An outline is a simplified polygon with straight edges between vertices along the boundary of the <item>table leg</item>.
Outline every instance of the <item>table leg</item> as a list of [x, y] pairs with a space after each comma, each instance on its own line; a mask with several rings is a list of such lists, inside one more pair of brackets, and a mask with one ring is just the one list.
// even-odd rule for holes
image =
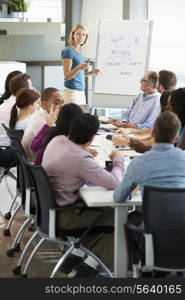
[[116, 278], [120, 278], [127, 277], [127, 249], [125, 235], [123, 224], [126, 222], [127, 218], [128, 210], [128, 206], [123, 206], [125, 207], [115, 207], [115, 218], [114, 223], [115, 221], [114, 238], [114, 275]]

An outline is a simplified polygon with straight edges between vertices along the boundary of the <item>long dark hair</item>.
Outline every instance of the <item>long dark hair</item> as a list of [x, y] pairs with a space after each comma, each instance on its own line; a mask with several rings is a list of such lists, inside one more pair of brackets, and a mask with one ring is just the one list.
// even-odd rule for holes
[[42, 147], [46, 147], [46, 146], [52, 138], [59, 135], [63, 135], [68, 136], [70, 131], [71, 126], [75, 119], [76, 119], [82, 116], [83, 115], [83, 111], [80, 106], [77, 105], [73, 103], [68, 103], [70, 104], [65, 104], [61, 109], [58, 115], [58, 117], [56, 123], [56, 127], [53, 127], [53, 129], [48, 135], [47, 131], [46, 134], [42, 143]]
[[170, 91], [166, 91], [162, 93], [160, 99], [161, 112], [164, 112], [166, 109], [166, 105], [167, 107], [169, 97], [171, 94], [171, 92]]
[[182, 129], [185, 125], [185, 88], [179, 88], [171, 92], [170, 103], [174, 113], [177, 114], [178, 117], [181, 122]]
[[17, 75], [22, 73], [21, 71], [15, 70], [17, 71], [10, 72], [7, 76], [5, 82], [4, 92], [2, 96], [0, 98], [0, 104], [1, 104], [11, 96], [11, 92], [9, 87], [9, 83], [12, 78]]
[[9, 125], [10, 128], [14, 129], [15, 127], [15, 125], [18, 119], [18, 112], [17, 108], [22, 109], [28, 107], [28, 106], [33, 104], [36, 100], [38, 100], [40, 96], [39, 93], [34, 90], [27, 88], [22, 88], [17, 92], [16, 97], [16, 102], [13, 106], [11, 111], [11, 115]]

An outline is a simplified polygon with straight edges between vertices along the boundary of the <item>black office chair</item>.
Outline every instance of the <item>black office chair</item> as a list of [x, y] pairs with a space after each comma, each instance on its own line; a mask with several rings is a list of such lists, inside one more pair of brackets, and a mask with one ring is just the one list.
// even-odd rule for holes
[[[170, 188], [146, 186], [145, 185], [143, 193], [143, 211], [144, 229], [139, 232], [144, 233], [145, 247], [145, 258], [139, 268], [143, 272], [152, 272], [153, 270], [175, 272], [185, 272], [185, 188]], [[132, 231], [139, 231], [138, 228], [134, 228], [134, 226], [127, 223], [126, 226]], [[132, 251], [131, 247], [129, 251]]]
[[98, 262], [101, 267], [109, 277], [114, 277], [110, 271], [100, 259], [88, 249], [83, 247], [82, 244], [83, 239], [89, 232], [94, 233], [112, 233], [114, 229], [110, 226], [104, 227], [96, 227], [97, 221], [101, 218], [102, 214], [102, 209], [92, 208], [83, 208], [88, 210], [92, 209], [98, 211], [99, 215], [89, 227], [88, 229], [85, 229], [59, 230], [56, 225], [56, 215], [61, 212], [59, 211], [70, 210], [74, 207], [60, 207], [56, 204], [56, 200], [55, 195], [48, 177], [44, 170], [41, 166], [32, 165], [27, 162], [23, 159], [25, 167], [29, 170], [36, 193], [37, 217], [37, 223], [39, 234], [41, 239], [32, 252], [26, 264], [22, 274], [23, 278], [27, 276], [27, 271], [34, 256], [39, 248], [45, 240], [50, 240], [59, 243], [60, 241], [62, 248], [66, 246], [67, 250], [64, 255], [60, 258], [55, 267], [50, 277], [53, 278], [62, 264], [75, 248], [79, 248], [83, 250], [86, 254], [91, 256]]
[[[9, 128], [4, 124], [2, 122], [2, 125], [5, 130], [7, 135], [10, 139], [11, 142], [11, 138], [15, 137], [21, 142], [24, 132], [23, 130], [17, 130]], [[16, 158], [15, 161], [10, 164], [7, 168], [4, 169], [0, 177], [0, 182], [7, 176], [15, 180], [17, 180], [17, 177], [11, 172], [11, 168], [16, 167]], [[18, 190], [18, 186], [17, 188], [17, 192], [11, 204], [9, 211], [6, 214], [5, 212], [4, 218], [8, 220], [11, 219], [12, 211], [17, 198], [19, 195]], [[9, 230], [5, 230], [4, 233], [5, 236], [9, 236], [10, 235], [10, 231]], [[12, 195], [9, 189], [8, 185], [7, 184], [7, 188], [10, 194]], [[11, 225], [12, 221], [11, 223], [10, 221], [10, 227]], [[10, 142], [10, 146], [11, 148], [11, 144]]]
[[[3, 233], [6, 236], [10, 236], [11, 232], [10, 231], [11, 226], [17, 213], [21, 210], [27, 218], [20, 228], [15, 237], [11, 247], [8, 251], [7, 249], [7, 255], [10, 257], [14, 256], [14, 253], [20, 251], [20, 242], [22, 238], [26, 228], [32, 223], [34, 222], [32, 213], [30, 207], [30, 202], [31, 192], [29, 191], [30, 185], [27, 181], [27, 179], [24, 174], [21, 165], [19, 158], [16, 153], [19, 153], [21, 157], [22, 156], [26, 157], [24, 150], [21, 144], [22, 134], [23, 136], [23, 131], [21, 130], [17, 130], [9, 128], [3, 124], [2, 124], [5, 129], [7, 134], [10, 139], [11, 143], [10, 144], [12, 149], [15, 151], [16, 155], [17, 176], [16, 187], [16, 195], [14, 201], [11, 206], [11, 209], [13, 209], [13, 206], [18, 196], [19, 197], [21, 198], [21, 202], [18, 204], [7, 225]], [[11, 210], [7, 214], [11, 214]]]

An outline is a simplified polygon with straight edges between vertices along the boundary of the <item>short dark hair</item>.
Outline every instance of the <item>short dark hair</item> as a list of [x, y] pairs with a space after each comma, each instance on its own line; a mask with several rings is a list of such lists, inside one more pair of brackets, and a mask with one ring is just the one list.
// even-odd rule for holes
[[3, 100], [8, 100], [6, 99], [10, 98], [11, 94], [10, 87], [9, 88], [10, 81], [13, 77], [19, 74], [22, 74], [22, 72], [18, 70], [17, 70], [10, 72], [7, 76], [5, 82], [4, 92], [0, 99], [1, 104], [3, 102], [5, 101]]
[[174, 90], [177, 83], [177, 79], [175, 73], [172, 72], [167, 70], [163, 70], [159, 71], [159, 84], [161, 84], [166, 91], [170, 91]]
[[184, 127], [185, 125], [185, 88], [179, 88], [171, 92], [170, 101], [170, 103], [174, 113], [177, 114], [178, 117], [181, 123], [182, 127]]
[[148, 79], [152, 84], [154, 89], [155, 88], [157, 87], [158, 78], [158, 76], [157, 72], [153, 71], [149, 71], [151, 72], [148, 72]]
[[51, 97], [54, 92], [58, 92], [59, 90], [55, 88], [51, 87], [44, 89], [41, 93], [41, 101], [48, 101], [50, 97]]
[[17, 91], [22, 88], [29, 88], [29, 85], [28, 80], [32, 78], [29, 77], [31, 76], [26, 73], [23, 73], [19, 74], [15, 76], [11, 79], [9, 84], [10, 90], [12, 95], [16, 96]]
[[173, 143], [174, 139], [175, 138], [177, 134], [179, 129], [181, 128], [181, 124], [180, 121], [176, 115], [177, 114], [175, 114], [171, 112], [163, 112], [156, 120], [154, 126], [154, 132], [155, 142], [158, 143]]
[[94, 116], [93, 116], [88, 113], [84, 113], [80, 118], [74, 120], [69, 135], [69, 139], [75, 143], [78, 144], [84, 144], [88, 143], [97, 132], [99, 127], [99, 123], [98, 119]]

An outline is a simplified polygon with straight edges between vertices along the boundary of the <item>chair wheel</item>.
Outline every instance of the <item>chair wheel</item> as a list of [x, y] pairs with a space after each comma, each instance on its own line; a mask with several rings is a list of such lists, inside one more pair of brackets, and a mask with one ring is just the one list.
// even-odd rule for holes
[[16, 252], [20, 252], [21, 248], [20, 249], [20, 244], [19, 243], [12, 249]]
[[7, 220], [9, 220], [11, 217], [11, 212], [8, 212], [4, 214], [4, 218]]
[[26, 274], [21, 274], [21, 277], [24, 278], [28, 278], [27, 274], [25, 273]]
[[8, 257], [13, 257], [14, 255], [14, 251], [15, 253], [14, 248], [10, 249], [6, 252], [6, 253]]
[[10, 229], [6, 229], [3, 231], [3, 235], [6, 236], [11, 236], [11, 234]]
[[14, 275], [19, 275], [21, 272], [21, 266], [16, 266], [12, 271]]

